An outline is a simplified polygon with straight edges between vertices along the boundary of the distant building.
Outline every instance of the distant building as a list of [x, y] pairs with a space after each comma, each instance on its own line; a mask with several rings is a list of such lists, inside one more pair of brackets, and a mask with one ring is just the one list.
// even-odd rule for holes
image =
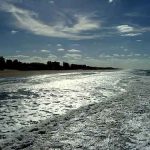
[[63, 69], [65, 70], [69, 70], [70, 68], [70, 67], [69, 63], [65, 62], [63, 62]]
[[0, 70], [4, 70], [5, 68], [5, 59], [2, 57], [0, 57]]

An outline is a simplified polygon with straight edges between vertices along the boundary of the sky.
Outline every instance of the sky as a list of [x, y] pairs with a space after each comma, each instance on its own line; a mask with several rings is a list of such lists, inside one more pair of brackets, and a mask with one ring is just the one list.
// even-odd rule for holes
[[92, 66], [100, 66], [104, 67], [108, 66], [124, 68], [150, 69], [150, 25], [150, 0], [0, 0], [0, 56], [3, 56], [8, 59], [17, 59], [23, 62], [43, 62], [45, 63], [50, 60], [63, 62], [64, 61], [71, 63], [86, 64]]

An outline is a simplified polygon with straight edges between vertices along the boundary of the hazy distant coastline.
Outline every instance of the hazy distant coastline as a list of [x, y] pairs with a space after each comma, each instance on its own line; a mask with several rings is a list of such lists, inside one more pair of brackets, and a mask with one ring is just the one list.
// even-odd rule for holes
[[32, 71], [37, 70], [35, 71], [48, 70], [58, 70], [56, 71], [63, 70], [111, 70], [116, 69], [118, 68], [108, 67], [99, 67], [87, 66], [86, 64], [82, 65], [84, 64], [70, 64], [66, 62], [63, 62], [62, 66], [60, 63], [61, 62], [55, 62], [57, 61], [51, 62], [53, 61], [48, 61], [46, 64], [38, 62], [34, 62], [28, 63], [18, 61], [17, 59], [13, 60], [9, 59], [5, 59], [5, 58], [1, 56], [0, 59], [0, 70], [13, 70], [30, 71], [28, 70]]

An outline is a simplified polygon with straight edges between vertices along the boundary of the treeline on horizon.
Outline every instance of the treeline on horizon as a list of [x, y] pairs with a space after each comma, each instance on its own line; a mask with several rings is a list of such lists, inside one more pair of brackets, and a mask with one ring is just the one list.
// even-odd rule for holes
[[24, 71], [31, 70], [79, 70], [77, 69], [86, 70], [92, 70], [109, 69], [115, 69], [117, 68], [107, 67], [95, 67], [84, 65], [74, 64], [70, 64], [66, 62], [63, 62], [62, 66], [61, 64], [60, 66], [60, 62], [55, 62], [57, 61], [51, 62], [53, 61], [48, 61], [46, 64], [37, 62], [33, 62], [29, 63], [21, 62], [20, 61], [16, 59], [12, 60], [10, 59], [6, 59], [2, 56], [0, 56], [0, 70], [10, 69], [15, 70], [20, 70]]

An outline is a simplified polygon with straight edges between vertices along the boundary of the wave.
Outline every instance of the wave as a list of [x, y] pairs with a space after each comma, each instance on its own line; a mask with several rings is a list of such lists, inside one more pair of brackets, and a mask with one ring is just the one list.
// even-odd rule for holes
[[[118, 150], [125, 149], [146, 149], [150, 148], [149, 142], [150, 138], [150, 132], [149, 128], [150, 120], [149, 116], [150, 110], [149, 102], [150, 104], [150, 80], [148, 76], [138, 75], [132, 71], [119, 71], [115, 72], [105, 72], [92, 74], [72, 75], [57, 76], [56, 81], [51, 81], [50, 76], [42, 77], [41, 82], [34, 85], [31, 84], [31, 80], [28, 81], [26, 88], [31, 92], [38, 93], [37, 97], [35, 99], [30, 97], [26, 102], [23, 98], [18, 100], [19, 104], [14, 104], [18, 105], [22, 104], [29, 109], [22, 109], [28, 112], [20, 112], [20, 114], [26, 114], [27, 117], [31, 117], [32, 123], [22, 118], [22, 123], [28, 123], [22, 127], [28, 127], [23, 131], [19, 130], [19, 135], [15, 135], [12, 140], [7, 140], [8, 138], [4, 139], [3, 145], [4, 149], [15, 148], [21, 148], [25, 147], [28, 149], [52, 148], [67, 149], [114, 149]], [[34, 122], [35, 116], [36, 113], [41, 116]], [[43, 84], [44, 78], [48, 81]], [[31, 124], [36, 125], [30, 129]], [[31, 97], [33, 93], [28, 93]], [[14, 105], [9, 105], [10, 109]], [[9, 112], [4, 114], [9, 116]], [[42, 115], [38, 112], [42, 111]], [[40, 120], [41, 124], [37, 124]], [[7, 135], [4, 132], [3, 135]], [[38, 79], [39, 82], [40, 75]]]

